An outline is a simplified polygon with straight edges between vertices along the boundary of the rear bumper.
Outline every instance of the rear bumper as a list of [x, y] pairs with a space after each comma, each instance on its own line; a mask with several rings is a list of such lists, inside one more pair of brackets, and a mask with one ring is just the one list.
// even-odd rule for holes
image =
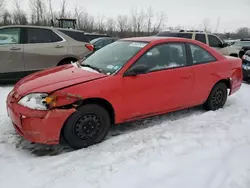
[[18, 133], [20, 135], [30, 142], [45, 144], [53, 145], [59, 143], [61, 130], [65, 122], [70, 115], [75, 111], [74, 109], [66, 110], [61, 110], [57, 109], [49, 111], [42, 111], [32, 110], [14, 103], [7, 102], [7, 108], [8, 114], [13, 123], [14, 127]]

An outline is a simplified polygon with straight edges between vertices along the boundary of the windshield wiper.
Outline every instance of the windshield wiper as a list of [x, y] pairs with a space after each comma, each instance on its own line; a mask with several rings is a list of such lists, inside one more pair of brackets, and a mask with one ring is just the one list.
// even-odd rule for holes
[[102, 73], [102, 70], [96, 67], [94, 67], [88, 64], [81, 64], [81, 66], [90, 68], [100, 73]]

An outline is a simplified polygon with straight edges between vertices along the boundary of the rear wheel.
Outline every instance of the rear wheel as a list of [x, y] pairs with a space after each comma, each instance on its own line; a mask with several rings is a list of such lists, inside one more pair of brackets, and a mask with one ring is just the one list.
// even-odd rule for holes
[[102, 107], [98, 105], [94, 104], [88, 104], [79, 108], [76, 112], [72, 114], [66, 122], [63, 129], [63, 136], [68, 144], [73, 148], [76, 149], [86, 148], [87, 147], [98, 143], [102, 141], [106, 136], [108, 132], [110, 125], [110, 117], [107, 111]]
[[207, 100], [204, 105], [204, 108], [207, 110], [212, 110], [214, 111], [219, 109], [223, 107], [225, 104], [227, 100], [228, 93], [226, 84], [222, 83], [219, 83], [215, 85], [210, 94]]

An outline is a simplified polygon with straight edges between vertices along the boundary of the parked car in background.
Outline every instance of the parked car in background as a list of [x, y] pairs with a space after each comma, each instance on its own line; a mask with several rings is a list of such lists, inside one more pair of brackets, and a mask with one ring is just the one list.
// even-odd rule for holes
[[112, 37], [106, 34], [92, 33], [85, 33], [85, 34], [89, 41], [93, 40], [97, 38], [104, 37]]
[[97, 38], [90, 41], [90, 42], [94, 47], [94, 51], [96, 51], [104, 47], [105, 46], [114, 42], [118, 39], [110, 37], [99, 37], [101, 38]]
[[14, 26], [0, 27], [0, 82], [5, 83], [8, 81], [16, 81], [25, 76], [31, 73], [45, 69], [51, 67], [53, 67], [70, 63], [72, 61], [76, 61], [82, 58], [93, 51], [93, 47], [85, 36], [84, 32], [59, 28], [60, 29], [48, 27], [24, 26], [20, 25], [21, 26]]
[[236, 41], [237, 43], [237, 40], [229, 39], [224, 40], [224, 42], [228, 44], [229, 44], [229, 46], [233, 45]]
[[250, 50], [250, 39], [242, 39], [239, 41], [235, 42], [233, 46], [239, 49], [240, 50], [239, 55], [240, 58], [244, 57], [243, 56], [246, 52], [246, 51]]
[[202, 31], [184, 30], [179, 30], [181, 31], [166, 31], [160, 32], [155, 36], [170, 37], [177, 37], [191, 39], [199, 41], [208, 45], [214, 48], [224, 55], [226, 56], [230, 56], [239, 57], [239, 52], [240, 50], [232, 46], [225, 42], [217, 36], [211, 33], [207, 33]]
[[219, 52], [200, 42], [193, 40], [178, 38], [146, 37], [140, 38], [130, 38], [117, 41], [99, 50], [83, 61], [35, 73], [19, 81], [7, 97], [7, 111], [17, 132], [26, 139], [32, 142], [47, 144], [58, 144], [62, 139], [72, 147], [77, 149], [86, 147], [101, 142], [107, 134], [111, 125], [127, 122], [203, 104], [206, 110], [216, 110], [223, 107], [227, 100], [228, 94], [231, 95], [241, 88], [242, 80], [242, 61], [238, 58], [224, 56]]
[[250, 80], [250, 50], [249, 50], [243, 55], [242, 59], [243, 63], [242, 65], [243, 73], [243, 78], [244, 80], [249, 82]]

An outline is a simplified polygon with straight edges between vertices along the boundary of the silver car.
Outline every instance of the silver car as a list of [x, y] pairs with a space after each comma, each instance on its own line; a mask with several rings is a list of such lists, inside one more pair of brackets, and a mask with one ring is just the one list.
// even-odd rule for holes
[[71, 61], [75, 61], [82, 59], [93, 51], [93, 45], [90, 44], [89, 41], [85, 35], [84, 32], [75, 30], [57, 28], [47, 27], [25, 26], [20, 25], [14, 26], [0, 27], [0, 82], [4, 83], [8, 81], [16, 81], [25, 76], [31, 73], [45, 69], [51, 67], [53, 67], [70, 63]]

